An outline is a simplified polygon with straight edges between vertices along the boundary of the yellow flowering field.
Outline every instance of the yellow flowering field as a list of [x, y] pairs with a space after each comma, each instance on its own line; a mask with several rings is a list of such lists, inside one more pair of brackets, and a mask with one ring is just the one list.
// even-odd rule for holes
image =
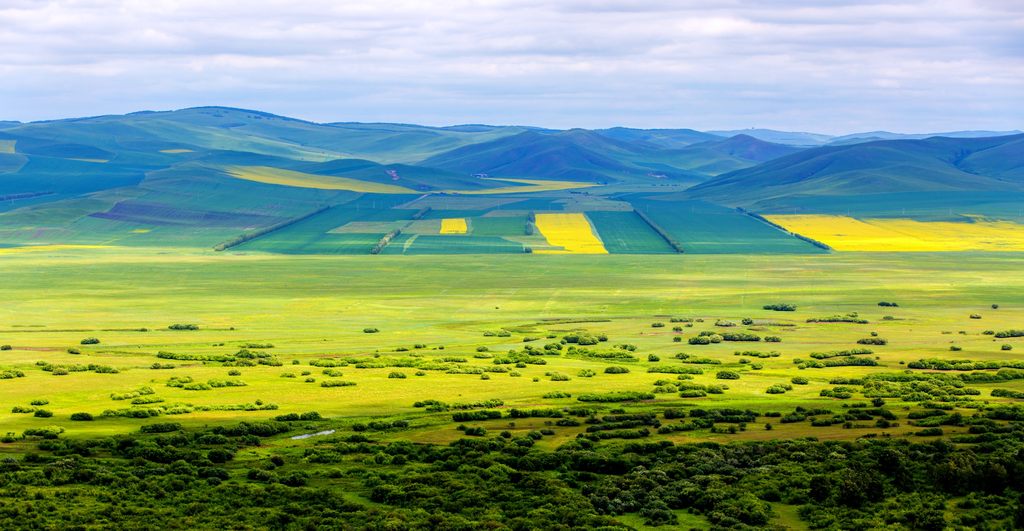
[[596, 236], [590, 223], [583, 213], [545, 213], [536, 215], [536, 227], [552, 246], [560, 247], [564, 250], [538, 250], [534, 252], [547, 254], [560, 253], [601, 254], [608, 253], [600, 239]]

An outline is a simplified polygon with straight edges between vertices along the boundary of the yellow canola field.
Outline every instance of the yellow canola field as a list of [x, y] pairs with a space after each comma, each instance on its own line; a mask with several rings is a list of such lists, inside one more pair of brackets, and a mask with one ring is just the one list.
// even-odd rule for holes
[[470, 190], [466, 191], [452, 190], [443, 191], [447, 193], [466, 195], [481, 195], [515, 193], [527, 193], [551, 191], [559, 191], [597, 186], [597, 183], [592, 183], [569, 181], [539, 180], [527, 179], [501, 178], [488, 178], [488, 180], [520, 183], [528, 186], [513, 186], [479, 190]]
[[410, 189], [400, 186], [340, 177], [320, 175], [264, 166], [232, 166], [224, 168], [228, 174], [236, 178], [269, 184], [308, 188], [331, 190], [345, 190], [366, 193], [399, 194], [412, 194], [417, 192]]
[[440, 234], [467, 234], [468, 226], [465, 218], [445, 218], [441, 220]]
[[[396, 194], [411, 194], [422, 193], [402, 186], [341, 177], [321, 175], [263, 166], [228, 166], [223, 169], [233, 177], [262, 183], [305, 188], [332, 190], [344, 190], [367, 193]], [[525, 193], [566, 190], [596, 186], [595, 183], [522, 179], [504, 179], [490, 179], [493, 180], [519, 183], [526, 186], [511, 186], [480, 190], [440, 190], [433, 193], [469, 195], [483, 195], [517, 193]]]
[[878, 218], [861, 220], [845, 216], [821, 215], [774, 215], [765, 217], [792, 232], [823, 242], [838, 251], [915, 251], [919, 252], [942, 251], [1024, 251], [1024, 225], [1006, 221], [940, 222], [925, 222], [904, 218], [884, 219]]
[[551, 246], [563, 247], [563, 250], [535, 250], [536, 253], [551, 254], [573, 253], [584, 254], [609, 254], [602, 242], [594, 233], [589, 221], [583, 213], [548, 213], [536, 215], [535, 225]]
[[16, 140], [0, 140], [0, 154], [12, 154], [16, 153]]

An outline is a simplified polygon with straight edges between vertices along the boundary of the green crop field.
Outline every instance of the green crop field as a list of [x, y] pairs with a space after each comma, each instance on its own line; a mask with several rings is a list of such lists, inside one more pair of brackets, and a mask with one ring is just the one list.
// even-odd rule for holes
[[657, 234], [654, 229], [634, 212], [593, 211], [587, 212], [587, 216], [594, 225], [606, 249], [611, 253], [672, 253], [676, 252], [661, 235]]
[[685, 253], [700, 254], [731, 254], [754, 253], [784, 254], [801, 253], [819, 253], [823, 251], [808, 243], [776, 229], [735, 210], [699, 201], [666, 201], [629, 198], [634, 207], [643, 212], [656, 224], [682, 245]]

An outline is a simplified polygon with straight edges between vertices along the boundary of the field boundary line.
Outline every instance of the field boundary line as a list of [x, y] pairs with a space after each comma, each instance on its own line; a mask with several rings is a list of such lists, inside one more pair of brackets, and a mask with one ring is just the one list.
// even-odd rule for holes
[[791, 231], [759, 214], [737, 207], [737, 211], [745, 214], [759, 221], [777, 229], [796, 238], [804, 241], [816, 247], [829, 251], [835, 251], [832, 247], [822, 242], [795, 232]]
[[282, 222], [247, 233], [244, 233], [230, 240], [227, 240], [216, 245], [213, 250], [219, 252], [224, 251], [241, 244], [255, 239], [307, 219], [331, 209], [335, 205], [325, 205], [318, 209], [304, 215], [286, 220]]
[[660, 236], [678, 253], [685, 253], [683, 246], [673, 238], [657, 224], [644, 213], [635, 207], [632, 211], [651, 228], [656, 233]]

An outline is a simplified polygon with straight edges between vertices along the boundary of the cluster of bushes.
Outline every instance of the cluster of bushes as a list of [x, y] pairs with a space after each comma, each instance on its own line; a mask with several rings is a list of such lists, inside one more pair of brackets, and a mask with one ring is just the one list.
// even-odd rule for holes
[[679, 353], [674, 356], [675, 359], [679, 360], [684, 363], [693, 364], [709, 364], [714, 365], [721, 364], [721, 361], [716, 359], [710, 358], [695, 357], [689, 354], [685, 353]]
[[781, 356], [780, 352], [774, 351], [767, 352], [755, 351], [735, 351], [734, 354], [736, 356], [751, 357], [755, 358], [764, 359], [773, 358]]
[[883, 338], [877, 337], [870, 337], [868, 338], [862, 338], [857, 341], [858, 344], [869, 345], [874, 345], [883, 346], [888, 344], [887, 340]]
[[899, 304], [895, 302], [889, 302], [883, 301], [876, 304], [880, 307], [899, 307]]
[[806, 322], [811, 323], [845, 323], [864, 324], [868, 324], [869, 321], [860, 317], [855, 311], [844, 315], [835, 315], [826, 317], [812, 318], [808, 318]]
[[810, 357], [816, 359], [826, 359], [838, 357], [846, 357], [860, 355], [869, 355], [874, 353], [872, 350], [864, 348], [856, 348], [847, 350], [823, 352], [813, 352], [809, 354]]
[[608, 341], [607, 335], [603, 334], [592, 334], [588, 332], [573, 332], [562, 337], [562, 341], [566, 343], [582, 345], [584, 346], [591, 345], [595, 345], [599, 343]]
[[648, 367], [647, 372], [650, 373], [673, 374], [690, 375], [698, 375], [703, 374], [703, 370], [697, 367], [693, 367], [674, 365], [657, 365]]
[[761, 341], [761, 337], [755, 334], [743, 332], [726, 332], [721, 334], [722, 339], [725, 341], [750, 342], [756, 342]]
[[821, 361], [815, 360], [811, 361], [797, 360], [793, 361], [798, 362], [797, 367], [801, 369], [812, 368], [816, 369], [833, 367], [854, 366], [878, 366], [879, 364], [875, 359], [858, 356], [847, 356], [843, 357], [837, 357]]
[[314, 412], [296, 413], [292, 413], [281, 415], [274, 417], [275, 422], [311, 421], [321, 420], [322, 416], [317, 412], [313, 411]]
[[338, 387], [343, 387], [354, 386], [358, 383], [352, 381], [338, 380], [324, 380], [320, 382], [320, 386], [325, 388]]
[[762, 307], [764, 310], [779, 311], [785, 311], [789, 312], [796, 311], [797, 307], [795, 304], [781, 303], [776, 303], [774, 304], [767, 304]]
[[1024, 361], [976, 361], [964, 359], [955, 359], [947, 360], [931, 358], [932, 359], [921, 359], [907, 363], [907, 367], [913, 369], [952, 371], [991, 370], [1005, 368], [1024, 369]]
[[173, 324], [168, 326], [168, 330], [177, 330], [181, 331], [185, 330], [192, 331], [199, 330], [199, 326], [195, 324]]
[[67, 375], [72, 372], [94, 372], [100, 374], [116, 374], [120, 372], [116, 368], [109, 366], [94, 364], [82, 365], [84, 364], [59, 365], [55, 365], [45, 361], [37, 361], [35, 366], [39, 366], [43, 371], [59, 376]]
[[585, 393], [577, 396], [577, 400], [583, 402], [602, 402], [606, 403], [619, 402], [650, 400], [655, 398], [654, 394], [650, 393], [631, 391], [622, 391], [618, 392], [596, 393]]
[[1024, 329], [1010, 329], [996, 332], [994, 335], [997, 338], [1009, 338], [1024, 337]]

